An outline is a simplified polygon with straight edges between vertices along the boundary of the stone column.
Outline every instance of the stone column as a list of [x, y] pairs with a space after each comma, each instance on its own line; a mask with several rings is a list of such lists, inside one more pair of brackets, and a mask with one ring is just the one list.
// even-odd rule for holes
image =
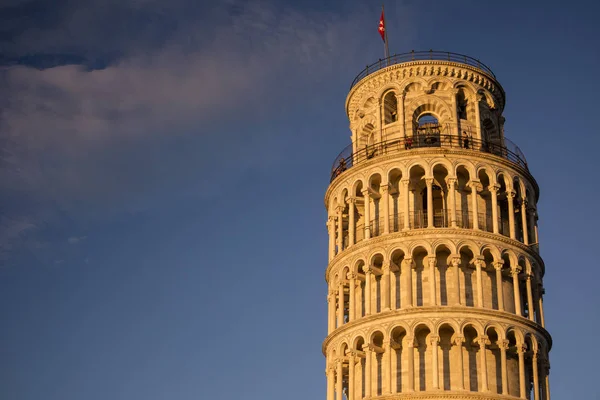
[[472, 199], [473, 217], [473, 229], [479, 229], [478, 212], [478, 192], [480, 184], [480, 182], [478, 181], [471, 180], [470, 184], [471, 190]]
[[500, 187], [499, 185], [490, 185], [488, 188], [491, 194], [492, 212], [492, 217], [493, 233], [498, 234], [499, 232], [498, 217], [498, 213], [497, 194]]
[[355, 223], [355, 200], [357, 200], [353, 197], [351, 197], [347, 199], [347, 201], [349, 209], [349, 222], [348, 226], [349, 238], [348, 246], [351, 246], [355, 244], [355, 228], [356, 230]]
[[452, 109], [453, 113], [454, 126], [455, 136], [456, 134], [460, 142], [460, 138], [459, 119], [457, 105], [457, 97], [459, 90], [457, 89], [451, 89], [450, 92], [452, 97], [451, 104]]
[[383, 345], [382, 364], [382, 375], [381, 379], [382, 383], [382, 394], [387, 394], [391, 393], [391, 383], [392, 369], [390, 368], [391, 364], [391, 349], [389, 341], [384, 341]]
[[388, 183], [387, 183], [380, 185], [381, 195], [383, 199], [384, 217], [384, 228], [383, 233], [385, 234], [389, 233], [390, 229], [389, 230], [390, 222], [390, 218], [389, 195], [389, 188]]
[[538, 298], [539, 306], [538, 304], [539, 314], [539, 318], [541, 326], [545, 328], [545, 321], [543, 307], [543, 296], [545, 292], [545, 291], [541, 283], [540, 283], [538, 287], [538, 294], [539, 292]]
[[371, 314], [371, 296], [372, 298], [371, 288], [372, 272], [371, 268], [366, 265], [362, 267], [363, 271], [365, 274], [365, 299], [364, 297], [365, 305], [365, 315], [367, 316]]
[[365, 223], [364, 225], [365, 233], [364, 235], [365, 239], [369, 239], [371, 237], [370, 226], [371, 219], [370, 214], [370, 194], [368, 189], [366, 189], [362, 191], [362, 192], [364, 200], [364, 215]]
[[488, 340], [488, 336], [482, 335], [479, 339], [480, 348], [481, 356], [481, 363], [482, 367], [481, 370], [482, 392], [489, 392], [488, 381], [486, 351], [486, 345], [490, 345], [490, 341]]
[[334, 382], [335, 380], [335, 369], [333, 366], [329, 366], [326, 371], [327, 381], [327, 400], [334, 400], [335, 386]]
[[348, 371], [348, 387], [347, 400], [355, 400], [355, 379], [356, 357], [354, 351], [351, 350], [347, 352], [347, 356], [349, 364]]
[[531, 275], [527, 273], [526, 276], [526, 289], [527, 293], [528, 309], [528, 317], [530, 320], [535, 322], [533, 299], [531, 283]]
[[432, 178], [426, 178], [425, 181], [426, 181], [427, 193], [427, 227], [429, 228], [433, 228], [434, 226], [433, 203], [433, 197], [432, 188], [434, 179]]
[[370, 398], [372, 395], [371, 389], [372, 387], [372, 354], [373, 352], [368, 344], [363, 344], [363, 350], [365, 353], [365, 397]]
[[331, 334], [335, 328], [335, 303], [336, 301], [335, 297], [335, 293], [332, 289], [330, 291], [327, 298], [328, 304], [328, 334]]
[[451, 177], [453, 178], [447, 178], [446, 181], [449, 193], [449, 199], [450, 205], [449, 216], [450, 226], [455, 229], [457, 225], [456, 222], [456, 190], [455, 186], [458, 179]]
[[454, 275], [456, 291], [456, 305], [461, 305], [461, 301], [460, 278], [460, 268], [461, 260], [460, 255], [456, 255], [451, 258], [451, 264], [454, 268]]
[[400, 128], [401, 135], [404, 139], [405, 135], [405, 126], [404, 105], [405, 94], [401, 93], [396, 95], [398, 111], [397, 112]]
[[476, 130], [478, 138], [478, 140], [482, 141], [481, 128], [480, 107], [480, 103], [484, 98], [484, 96], [480, 94], [476, 94], [475, 97], [476, 101], [475, 102], [475, 112], [476, 126]]
[[484, 306], [483, 293], [482, 274], [482, 270], [485, 266], [485, 261], [481, 258], [479, 258], [474, 261], [476, 268], [477, 291], [477, 306], [481, 308], [485, 307]]
[[407, 350], [407, 392], [414, 392], [415, 375], [414, 372], [414, 347], [415, 349], [414, 337], [405, 337], [405, 341], [406, 345], [404, 346]]
[[428, 256], [427, 262], [428, 262], [429, 269], [428, 274], [429, 272], [430, 294], [430, 305], [435, 306], [437, 302], [436, 299], [437, 295], [436, 290], [436, 273], [435, 275], [436, 260], [435, 256]]
[[335, 217], [331, 216], [328, 217], [327, 225], [329, 237], [329, 244], [328, 248], [329, 260], [330, 261], [334, 258], [335, 254]]
[[409, 179], [403, 179], [400, 181], [401, 185], [401, 196], [403, 203], [403, 230], [410, 230], [409, 215], [409, 205], [410, 207], [409, 200]]
[[523, 231], [523, 242], [525, 245], [529, 245], [528, 232], [527, 211], [526, 213], [527, 207], [527, 203], [525, 199], [522, 199], [521, 206], [521, 216]]
[[344, 290], [343, 277], [340, 277], [340, 281], [338, 285], [338, 295], [337, 322], [337, 326], [340, 327], [344, 324]]
[[439, 336], [433, 335], [430, 338], [430, 343], [432, 347], [432, 367], [433, 389], [438, 391], [439, 387], [439, 371], [438, 354]]
[[538, 243], [536, 224], [535, 220], [536, 210], [534, 207], [530, 207], [527, 209], [528, 213], [528, 226], [531, 227], [533, 235], [532, 239], [533, 243]]
[[534, 352], [533, 355], [532, 359], [533, 381], [534, 396], [534, 400], [540, 400], [540, 390], [539, 379], [538, 356], [537, 352]]
[[396, 369], [394, 366], [393, 360], [395, 353], [395, 351], [402, 348], [401, 344], [390, 338], [389, 343], [390, 355], [388, 359], [389, 363], [388, 367], [390, 372], [389, 377], [389, 393], [393, 394], [397, 393], [396, 376], [398, 367], [401, 366], [402, 361], [401, 358], [397, 358], [396, 363]]
[[504, 311], [504, 301], [503, 290], [502, 273], [502, 269], [504, 264], [504, 260], [494, 262], [494, 266], [496, 273], [497, 298], [498, 302], [498, 310]]
[[519, 374], [520, 392], [520, 396], [522, 399], [526, 399], [526, 394], [525, 367], [524, 356], [527, 348], [523, 345], [517, 345], [517, 349], [519, 364]]
[[502, 388], [502, 395], [508, 395], [508, 379], [507, 360], [506, 353], [509, 348], [509, 341], [504, 339], [505, 340], [498, 340], [498, 344], [501, 354], [501, 366]]
[[519, 274], [522, 270], [518, 267], [513, 267], [510, 272], [513, 278], [514, 302], [515, 300], [515, 310], [516, 314], [520, 316], [522, 315], [521, 298], [520, 290], [519, 285]]
[[508, 205], [509, 222], [509, 226], [510, 238], [512, 239], [516, 239], [515, 227], [514, 212], [514, 204], [513, 200], [516, 194], [514, 191], [510, 190], [506, 192]]
[[390, 297], [390, 274], [391, 274], [389, 261], [382, 266], [381, 289], [381, 295], [382, 311], [388, 311], [391, 309], [390, 306], [391, 301]]
[[389, 281], [390, 295], [390, 309], [393, 310], [397, 308], [397, 300], [396, 300], [398, 296], [396, 284], [396, 277], [395, 273], [399, 270], [398, 266], [391, 262], [390, 263]]
[[340, 206], [339, 205], [336, 209], [337, 215], [337, 253], [339, 254], [343, 249], [343, 213], [344, 207]]
[[404, 293], [406, 301], [402, 302], [404, 305], [404, 307], [413, 307], [412, 280], [412, 276], [413, 262], [412, 258], [405, 258], [403, 261], [403, 267], [402, 265], [403, 272], [406, 277], [405, 287], [403, 291], [402, 289], [400, 293]]
[[548, 360], [547, 357], [544, 361], [544, 387], [545, 399], [543, 400], [550, 400], [550, 392], [549, 377], [550, 365]]
[[347, 277], [349, 286], [349, 316], [348, 320], [353, 321], [356, 317], [356, 302], [355, 298], [356, 282], [356, 275], [353, 273], [348, 273]]
[[464, 374], [463, 353], [463, 349], [462, 347], [465, 340], [463, 336], [455, 335], [453, 342], [457, 347], [458, 355], [457, 359], [458, 363], [457, 367], [459, 371], [459, 383], [458, 390], [465, 390], [464, 381]]
[[343, 384], [343, 368], [342, 359], [341, 357], [337, 359], [336, 378], [336, 400], [342, 400]]

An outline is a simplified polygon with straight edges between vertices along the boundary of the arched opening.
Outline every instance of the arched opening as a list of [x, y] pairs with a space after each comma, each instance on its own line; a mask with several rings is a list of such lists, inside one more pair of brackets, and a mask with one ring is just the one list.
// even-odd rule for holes
[[506, 271], [507, 276], [503, 279], [503, 293], [504, 305], [505, 311], [516, 314], [515, 299], [515, 293], [512, 275], [512, 270], [513, 266], [511, 262], [511, 258], [505, 251], [502, 255], [503, 267], [503, 271]]
[[397, 98], [395, 92], [391, 91], [384, 96], [383, 107], [384, 105], [384, 124], [389, 124], [398, 121], [398, 107]]
[[366, 391], [366, 362], [364, 349], [365, 342], [363, 338], [359, 336], [355, 343], [354, 349], [359, 356], [359, 359], [355, 366], [354, 377], [354, 393], [359, 394], [360, 398], [363, 398], [367, 396]]
[[[382, 311], [382, 286], [381, 282], [382, 278], [382, 274], [376, 273], [371, 274], [372, 278], [371, 292], [371, 304], [372, 312], [378, 313]], [[382, 271], [383, 261], [383, 255], [378, 254], [373, 257], [372, 262], [372, 266], [378, 271]]]
[[482, 190], [478, 198], [479, 203], [478, 206], [478, 210], [481, 215], [479, 222], [479, 228], [484, 231], [493, 232], [492, 207], [492, 194], [489, 189], [490, 189], [490, 179], [485, 169], [480, 169], [478, 176], [479, 180], [482, 186]]
[[482, 273], [483, 297], [484, 307], [490, 307], [495, 310], [499, 310], [498, 293], [498, 285], [496, 281], [496, 272], [494, 266], [494, 257], [489, 249], [485, 249], [482, 253], [483, 258], [484, 256], [485, 267]]
[[424, 248], [420, 247], [415, 249], [413, 253], [413, 259], [415, 263], [414, 274], [414, 281], [415, 285], [413, 290], [416, 302], [414, 304], [417, 306], [424, 306], [424, 298], [430, 298], [429, 293], [429, 286], [424, 284], [425, 276], [428, 272], [426, 271], [425, 264], [425, 257], [427, 256], [427, 252]]
[[434, 346], [429, 346], [429, 342], [431, 335], [431, 331], [427, 326], [421, 325], [415, 329], [415, 340], [416, 348], [415, 354], [416, 358], [414, 366], [415, 366], [415, 375], [417, 382], [415, 389], [418, 391], [425, 391], [429, 390], [433, 387], [432, 380], [431, 366], [432, 364], [432, 354], [429, 349]]
[[441, 128], [438, 120], [432, 113], [425, 113], [420, 115], [416, 121], [415, 127], [415, 131], [419, 147], [440, 147], [440, 136]]
[[470, 307], [474, 307], [474, 299], [477, 297], [475, 281], [476, 283], [475, 269], [472, 263], [474, 256], [473, 252], [467, 246], [463, 246], [459, 251], [461, 262], [462, 276], [463, 280], [460, 286], [463, 290], [464, 296], [464, 304]]
[[496, 328], [490, 327], [486, 332], [490, 344], [486, 351], [488, 386], [489, 390], [493, 393], [502, 394], [502, 374], [500, 342], [500, 335]]
[[391, 256], [391, 262], [395, 267], [391, 269], [390, 284], [391, 293], [390, 297], [391, 299], [390, 304], [392, 309], [399, 309], [408, 303], [408, 299], [402, 299], [405, 297], [405, 293], [401, 289], [403, 284], [401, 283], [407, 280], [408, 275], [403, 260], [404, 262], [405, 255], [403, 251], [398, 249], [393, 252]]
[[472, 202], [470, 198], [473, 192], [469, 185], [471, 178], [469, 171], [465, 167], [461, 165], [456, 170], [457, 183], [456, 204], [456, 211], [457, 225], [459, 228], [472, 229], [472, 217], [471, 208]]
[[510, 237], [509, 210], [509, 206], [508, 202], [512, 199], [508, 197], [507, 190], [506, 180], [503, 174], [498, 174], [497, 181], [500, 187], [497, 193], [498, 214], [499, 218], [499, 233], [505, 236]]
[[449, 284], [448, 273], [448, 260], [450, 256], [451, 252], [446, 245], [441, 245], [436, 248], [436, 271], [439, 276], [435, 279], [439, 282], [438, 296], [436, 304], [442, 305], [444, 306], [449, 304], [449, 292], [448, 288]]
[[515, 177], [513, 181], [513, 186], [516, 193], [514, 201], [514, 210], [515, 232], [516, 239], [524, 243], [524, 219], [522, 211], [522, 207], [525, 201], [525, 193], [522, 191], [519, 179]]
[[409, 201], [410, 201], [410, 208], [412, 211], [409, 220], [412, 229], [421, 229], [427, 227], [427, 222], [426, 211], [423, 207], [424, 203], [426, 200], [426, 183], [424, 178], [425, 174], [425, 170], [421, 166], [417, 165], [411, 168], [409, 173], [410, 177], [410, 184], [409, 189], [411, 193]]
[[433, 171], [432, 198], [433, 202], [432, 207], [426, 206], [425, 208], [428, 213], [430, 209], [433, 213], [434, 223], [434, 227], [447, 227], [449, 226], [447, 209], [448, 211], [448, 189], [446, 181], [448, 175], [448, 171], [444, 165], [439, 164], [434, 166]]
[[407, 335], [407, 333], [405, 329], [401, 327], [395, 327], [391, 333], [391, 366], [392, 370], [389, 372], [393, 375], [391, 381], [393, 386], [392, 389], [392, 393], [399, 393], [407, 391], [408, 387], [407, 380], [408, 360], [405, 360], [403, 343]]
[[462, 88], [458, 90], [456, 101], [457, 103], [457, 115], [459, 120], [468, 120], [468, 101]]
[[507, 333], [508, 348], [506, 352], [507, 372], [508, 390], [508, 394], [515, 397], [520, 397], [520, 383], [519, 362], [518, 351], [519, 345], [517, 338], [513, 329], [509, 329]]
[[383, 347], [384, 337], [382, 332], [377, 331], [372, 335], [371, 339], [371, 343], [374, 349], [372, 356], [371, 371], [372, 383], [375, 387], [371, 387], [371, 392], [375, 395], [381, 395], [383, 392], [383, 358], [384, 352]]
[[470, 391], [476, 392], [479, 391], [481, 384], [478, 373], [482, 367], [480, 362], [479, 351], [485, 351], [485, 349], [480, 348], [480, 342], [478, 333], [473, 326], [468, 325], [464, 329], [465, 344], [464, 347], [464, 366], [465, 388]]
[[355, 214], [355, 242], [357, 243], [363, 240], [365, 236], [364, 234], [365, 230], [365, 198], [363, 194], [363, 185], [360, 180], [356, 185], [354, 190], [355, 204], [354, 210]]
[[457, 356], [456, 346], [453, 345], [453, 340], [456, 333], [453, 327], [448, 324], [442, 324], [439, 329], [439, 346], [438, 353], [439, 371], [442, 379], [440, 381], [440, 388], [444, 390], [453, 390], [453, 387], [456, 387], [456, 382], [453, 383], [452, 375], [456, 375], [457, 368], [456, 364]]

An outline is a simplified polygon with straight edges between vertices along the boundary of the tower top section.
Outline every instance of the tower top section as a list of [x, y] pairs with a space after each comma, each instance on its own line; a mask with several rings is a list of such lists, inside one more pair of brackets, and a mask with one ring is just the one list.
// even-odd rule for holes
[[505, 104], [505, 92], [489, 67], [477, 59], [457, 53], [433, 51], [413, 52], [390, 56], [366, 67], [353, 81], [346, 102], [346, 110], [350, 125], [352, 143], [336, 158], [332, 171], [332, 180], [351, 166], [379, 155], [422, 148], [446, 150], [459, 149], [474, 150], [496, 156], [508, 161], [527, 172], [527, 163], [521, 150], [505, 137], [503, 111]]

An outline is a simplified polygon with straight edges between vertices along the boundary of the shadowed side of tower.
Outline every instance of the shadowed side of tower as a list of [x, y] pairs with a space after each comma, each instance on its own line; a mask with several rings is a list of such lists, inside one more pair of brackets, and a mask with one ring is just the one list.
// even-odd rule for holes
[[395, 56], [368, 67], [353, 81], [346, 103], [353, 142], [335, 159], [325, 200], [328, 212], [329, 262], [325, 275], [328, 286], [328, 335], [322, 347], [326, 358], [327, 400], [398, 399], [550, 399], [548, 355], [552, 342], [544, 327], [543, 294], [544, 263], [539, 254], [536, 205], [540, 188], [530, 173], [523, 153], [504, 136], [504, 92], [492, 71], [481, 62], [467, 56], [444, 52], [414, 52]]

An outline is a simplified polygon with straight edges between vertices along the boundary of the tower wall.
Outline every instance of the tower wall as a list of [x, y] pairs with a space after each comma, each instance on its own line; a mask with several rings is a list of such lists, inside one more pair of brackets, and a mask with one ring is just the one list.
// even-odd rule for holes
[[325, 276], [328, 284], [328, 335], [323, 345], [327, 366], [328, 400], [374, 398], [549, 399], [548, 356], [552, 338], [544, 328], [543, 301], [544, 264], [538, 252], [536, 203], [540, 192], [523, 155], [504, 135], [504, 92], [490, 70], [465, 59], [464, 63], [442, 59], [410, 60], [367, 72], [351, 89], [346, 102], [353, 142], [335, 160], [325, 202], [328, 211], [329, 261]]

